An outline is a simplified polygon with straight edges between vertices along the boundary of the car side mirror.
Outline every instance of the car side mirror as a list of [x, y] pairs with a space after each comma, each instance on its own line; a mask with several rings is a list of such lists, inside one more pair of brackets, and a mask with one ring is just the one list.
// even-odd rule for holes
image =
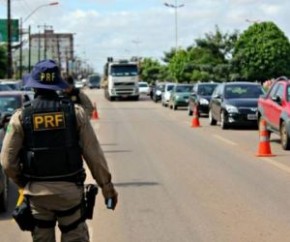
[[219, 94], [214, 94], [212, 97], [212, 98], [219, 99], [221, 98], [221, 95]]
[[278, 96], [274, 96], [273, 95], [272, 100], [280, 105], [281, 105], [282, 101], [280, 97]]

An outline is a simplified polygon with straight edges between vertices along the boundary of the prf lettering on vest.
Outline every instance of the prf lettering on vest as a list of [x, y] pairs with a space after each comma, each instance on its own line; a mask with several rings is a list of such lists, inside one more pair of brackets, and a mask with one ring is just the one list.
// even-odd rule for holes
[[50, 82], [54, 82], [55, 80], [55, 73], [51, 73], [47, 72], [48, 73], [40, 73], [40, 79], [41, 81]]
[[33, 123], [34, 131], [52, 130], [57, 129], [62, 129], [66, 127], [65, 122], [64, 113], [62, 112], [56, 112], [54, 113], [48, 113], [34, 114], [33, 117]]

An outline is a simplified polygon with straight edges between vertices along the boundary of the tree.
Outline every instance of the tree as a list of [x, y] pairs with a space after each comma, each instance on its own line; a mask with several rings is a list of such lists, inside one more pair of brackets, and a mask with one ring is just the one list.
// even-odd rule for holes
[[235, 71], [235, 75], [240, 77], [242, 79], [254, 81], [256, 80], [261, 81], [284, 75], [290, 75], [290, 45], [289, 41], [283, 32], [272, 22], [262, 22], [260, 23], [256, 23], [250, 26], [240, 37], [236, 43], [233, 55], [232, 65]]
[[238, 37], [238, 31], [234, 31], [233, 33], [222, 33], [216, 25], [215, 33], [206, 33], [204, 38], [196, 39], [194, 44], [181, 52], [178, 50], [173, 54], [173, 50], [166, 53], [165, 60], [169, 60], [169, 69], [171, 74], [179, 80], [187, 81], [211, 81], [209, 80], [218, 81], [228, 81], [230, 74], [230, 60], [232, 56], [233, 48]]
[[179, 49], [171, 59], [169, 63], [168, 68], [170, 75], [173, 79], [174, 81], [183, 83], [184, 82], [188, 82], [188, 84], [191, 80], [191, 69], [187, 67], [190, 61], [190, 57], [189, 52], [185, 50]]
[[149, 83], [152, 83], [159, 79], [159, 77], [161, 73], [162, 68], [160, 63], [156, 60], [153, 60], [152, 58], [145, 58], [141, 61], [140, 66], [140, 73], [141, 79]]

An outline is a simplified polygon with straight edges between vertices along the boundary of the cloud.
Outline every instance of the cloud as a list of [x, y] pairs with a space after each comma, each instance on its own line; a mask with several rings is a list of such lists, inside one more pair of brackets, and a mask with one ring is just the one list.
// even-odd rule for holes
[[[36, 11], [25, 24], [26, 28], [30, 23], [33, 32], [39, 31], [36, 25], [53, 25], [54, 31], [58, 33], [65, 32], [75, 33], [75, 52], [79, 57], [87, 59], [91, 65], [101, 71], [108, 56], [127, 57], [134, 55], [145, 57], [162, 58], [164, 52], [175, 46], [176, 27], [175, 22], [175, 9], [163, 6], [165, 1], [174, 5], [175, 0], [147, 0], [136, 3], [137, 0], [59, 0], [59, 6], [44, 7]], [[288, 10], [290, 6], [290, 2], [282, 0], [189, 0], [177, 0], [185, 6], [177, 9], [178, 45], [185, 48], [193, 44], [195, 39], [203, 37], [205, 33], [214, 32], [216, 24], [224, 32], [230, 32], [237, 29], [241, 32], [248, 28], [251, 23], [245, 20], [256, 21], [273, 21], [288, 37], [290, 33], [290, 27], [288, 23]], [[34, 0], [32, 1], [21, 1], [13, 2], [13, 17], [21, 17], [26, 16], [38, 6], [48, 2], [43, 0]], [[5, 6], [2, 2], [2, 11], [5, 16]]]

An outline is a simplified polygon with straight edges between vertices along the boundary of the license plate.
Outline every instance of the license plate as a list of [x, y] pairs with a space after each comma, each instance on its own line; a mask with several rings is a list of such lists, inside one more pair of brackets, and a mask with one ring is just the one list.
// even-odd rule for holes
[[255, 114], [248, 114], [247, 117], [248, 120], [257, 120], [257, 115]]

